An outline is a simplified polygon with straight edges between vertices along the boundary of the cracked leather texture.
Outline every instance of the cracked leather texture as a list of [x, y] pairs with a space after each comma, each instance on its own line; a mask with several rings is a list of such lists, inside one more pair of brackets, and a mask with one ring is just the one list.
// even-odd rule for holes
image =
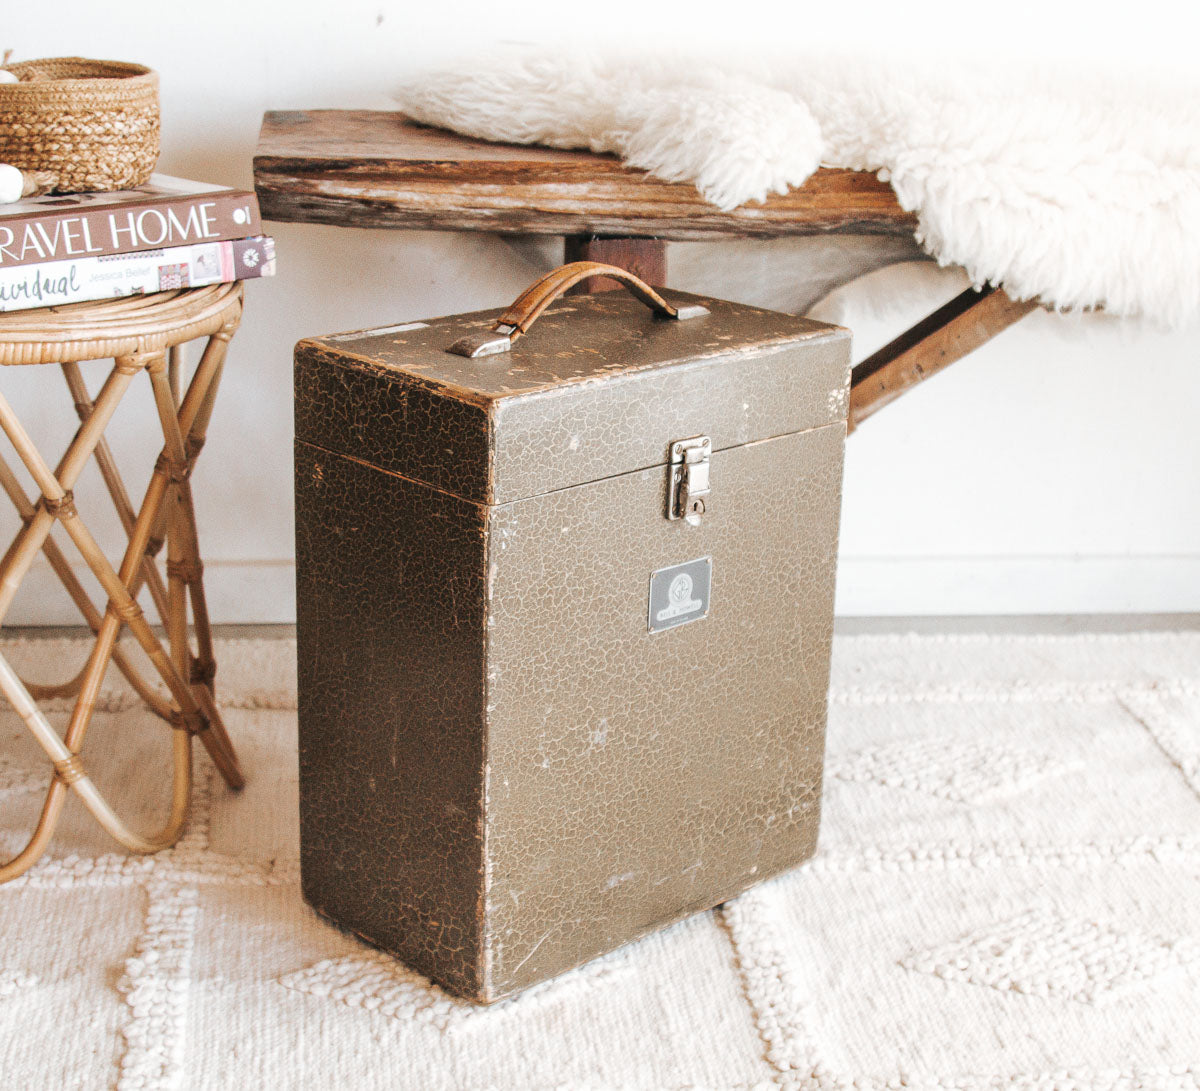
[[485, 748], [483, 710], [485, 598], [484, 542], [486, 509], [301, 442], [296, 443], [297, 606], [301, 865], [303, 893], [313, 906], [337, 923], [388, 948], [453, 991], [471, 996], [479, 991], [482, 771]]
[[[841, 480], [849, 344], [844, 332], [781, 315], [754, 346], [755, 312], [743, 314], [738, 348], [713, 355], [700, 329], [657, 321], [638, 337], [663, 339], [656, 368], [650, 343], [633, 371], [620, 324], [636, 314], [574, 297], [557, 334], [549, 313], [532, 331], [552, 353], [556, 336], [570, 358], [497, 398], [498, 374], [452, 390], [402, 376], [404, 346], [386, 366], [363, 366], [361, 341], [303, 342], [297, 352], [297, 538], [302, 868], [304, 896], [325, 915], [406, 961], [456, 994], [491, 1002], [607, 951], [661, 924], [720, 902], [811, 855], [817, 836]], [[706, 555], [713, 559], [709, 616], [656, 634], [646, 624], [651, 573]], [[713, 420], [712, 495], [699, 527], [665, 518], [669, 442], [707, 430]], [[571, 316], [585, 313], [599, 325], [618, 364], [581, 362]], [[576, 435], [590, 458], [547, 474], [562, 458], [558, 438]], [[459, 360], [464, 385], [485, 362]], [[482, 430], [463, 415], [463, 407], [482, 408]], [[595, 459], [606, 449], [614, 456], [606, 474]], [[449, 416], [431, 408], [439, 399], [455, 404]], [[510, 485], [497, 488], [496, 476], [507, 463]], [[549, 489], [587, 471], [594, 479]], [[693, 336], [699, 363], [686, 353], [685, 336]], [[520, 498], [486, 504], [506, 488]], [[449, 357], [435, 379], [458, 366]]]
[[[493, 508], [489, 538], [492, 562], [488, 638], [488, 746], [486, 839], [489, 868], [484, 939], [489, 987], [502, 996], [600, 954], [655, 926], [724, 901], [752, 883], [803, 861], [814, 850], [818, 823], [844, 428], [836, 425], [713, 454], [710, 507], [699, 527], [663, 518], [666, 470], [657, 468]], [[648, 631], [647, 602], [652, 571], [704, 556], [713, 558], [709, 616], [656, 634]]]
[[502, 503], [662, 463], [669, 440], [704, 433], [718, 449], [845, 420], [848, 361], [845, 331], [790, 315], [682, 293], [667, 293], [677, 303], [700, 302], [712, 313], [680, 322], [661, 320], [623, 291], [558, 300], [510, 352], [471, 360], [444, 351], [461, 336], [487, 328], [500, 311], [433, 320], [423, 329], [306, 339], [296, 347], [296, 436], [472, 500]]

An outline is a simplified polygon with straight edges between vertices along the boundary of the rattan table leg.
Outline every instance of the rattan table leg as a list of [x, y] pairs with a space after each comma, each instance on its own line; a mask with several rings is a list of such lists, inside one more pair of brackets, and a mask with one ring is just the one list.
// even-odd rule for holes
[[[180, 487], [185, 490], [187, 513], [192, 529], [193, 546], [198, 566], [199, 558], [194, 511], [187, 480], [205, 443], [207, 429], [214, 408], [228, 344], [238, 324], [234, 318], [210, 336], [177, 415], [187, 457], [185, 478]], [[221, 746], [232, 756], [233, 748], [217, 708], [213, 683], [216, 664], [201, 572], [197, 566], [190, 593], [198, 651], [197, 661], [192, 672], [197, 700], [208, 715], [210, 729], [203, 740], [207, 743]], [[156, 554], [166, 535], [166, 513], [161, 509], [146, 550]], [[135, 595], [140, 585], [135, 579], [130, 589]], [[240, 786], [240, 782], [230, 781], [233, 786]]]
[[[44, 461], [5, 399], [0, 394], [0, 424], [43, 495], [34, 504], [6, 463], [0, 458], [0, 481], [23, 523], [0, 563], [0, 622], [39, 549], [43, 552], [96, 637], [84, 669], [70, 682], [32, 687], [41, 695], [78, 694], [65, 735], [60, 738], [40, 711], [30, 690], [0, 655], [0, 687], [56, 768], [36, 827], [24, 850], [0, 867], [0, 883], [21, 873], [40, 857], [57, 826], [68, 787], [74, 790], [100, 824], [133, 851], [154, 852], [175, 842], [186, 819], [192, 779], [191, 735], [198, 734], [226, 779], [237, 787], [244, 782], [211, 690], [215, 666], [192, 496], [187, 480], [204, 441], [228, 344], [240, 316], [240, 297], [222, 313], [221, 325], [212, 331], [184, 396], [180, 398], [181, 355], [178, 344], [119, 358], [95, 399], [90, 398], [77, 363], [69, 359], [62, 366], [81, 424], [55, 470]], [[173, 722], [172, 810], [162, 831], [147, 838], [126, 827], [95, 787], [78, 757], [109, 661], [114, 661], [155, 712]], [[148, 371], [165, 443], [137, 514], [102, 433], [135, 374]], [[95, 458], [128, 540], [119, 572], [108, 560], [75, 509], [71, 489], [89, 458]], [[109, 601], [101, 616], [49, 532], [59, 521], [102, 586]], [[122, 625], [127, 625], [169, 690], [175, 709], [165, 703], [116, 646]], [[155, 638], [135, 599], [142, 586], [147, 584], [166, 631], [169, 651]], [[165, 538], [167, 546], [167, 586], [162, 584], [154, 558]], [[193, 658], [188, 637], [188, 605], [196, 630], [197, 654]]]
[[[122, 477], [106, 440], [102, 436], [93, 455], [127, 537], [131, 531], [134, 519], [134, 510]], [[90, 415], [94, 408], [77, 362], [70, 361], [61, 365], [69, 389], [73, 398], [76, 411], [82, 421]], [[145, 564], [144, 579], [160, 617], [165, 618], [166, 601], [165, 591], [157, 569], [150, 558]]]
[[[188, 477], [204, 444], [206, 428], [211, 418], [228, 343], [236, 329], [237, 321], [229, 321], [211, 335], [176, 416], [186, 455], [186, 468], [179, 476]], [[194, 687], [197, 703], [205, 714], [208, 728], [199, 735], [227, 782], [236, 789], [244, 784], [231, 742], [217, 709], [212, 683], [215, 666], [207, 609], [202, 600], [202, 583], [197, 572], [193, 602], [202, 602], [200, 609], [193, 608], [200, 654], [194, 674], [201, 684]], [[161, 503], [161, 490], [165, 488], [164, 460], [161, 455], [143, 503], [143, 512], [153, 505], [156, 512], [150, 532], [146, 535], [143, 527], [131, 539], [121, 573], [132, 596], [137, 597], [144, 566], [129, 573], [129, 557], [136, 551], [138, 556], [152, 559], [165, 539], [167, 510]], [[195, 520], [188, 491], [188, 518]], [[110, 647], [111, 638], [102, 641], [101, 647]]]
[[233, 755], [223, 744], [224, 740], [210, 740], [207, 721], [192, 694], [190, 684], [180, 675], [152, 631], [130, 589], [144, 553], [150, 530], [166, 498], [167, 476], [161, 461], [154, 471], [120, 574], [114, 569], [75, 511], [60, 513], [60, 521], [109, 597], [109, 610], [96, 646], [105, 653], [84, 687], [81, 698], [98, 689], [120, 622], [126, 624], [166, 685], [179, 709], [178, 715], [184, 727], [201, 737], [219, 770], [231, 785], [238, 786], [244, 782]]
[[[59, 739], [12, 668], [0, 656], [0, 687], [53, 762], [59, 779], [73, 787], [102, 826], [129, 848], [144, 852], [155, 851], [175, 842], [185, 822], [191, 783], [190, 739], [185, 731], [175, 734], [173, 742], [175, 776], [171, 816], [161, 834], [148, 838], [135, 833], [120, 820], [83, 771], [77, 757], [117, 632], [117, 612], [131, 621], [131, 627], [156, 666], [170, 665], [147, 626], [136, 624], [140, 612], [77, 514], [70, 491], [132, 377], [146, 362], [130, 358], [119, 361], [89, 417], [82, 424], [55, 474], [49, 468], [4, 399], [0, 394], [0, 424], [44, 494], [0, 566], [5, 580], [0, 596], [0, 620], [33, 556], [41, 548], [55, 519], [61, 522], [110, 596], [110, 612], [103, 622], [84, 674], [81, 690], [65, 739]], [[55, 827], [62, 807], [55, 799], [61, 792], [52, 784], [39, 825], [25, 850], [0, 869], [0, 881], [15, 876], [33, 863]], [[186, 722], [196, 722], [201, 715], [181, 679], [175, 687], [166, 675], [165, 679], [181, 703]], [[141, 521], [146, 528], [152, 525], [158, 509], [152, 508]]]
[[[52, 536], [47, 535], [41, 547], [51, 567], [94, 635], [99, 633], [102, 617]], [[170, 721], [171, 709], [145, 680], [120, 648], [116, 647], [113, 652], [112, 659], [143, 702], [160, 718]], [[27, 523], [35, 513], [35, 506], [29, 499], [6, 461], [0, 456], [0, 486], [8, 495], [23, 523]], [[78, 696], [87, 667], [85, 663], [74, 679], [67, 683], [55, 684], [41, 684], [21, 679], [34, 700]]]
[[47, 849], [57, 827], [67, 795], [67, 786], [55, 777], [49, 786], [35, 830], [22, 850], [9, 860], [0, 864], [0, 884], [18, 877], [34, 865]]
[[[96, 411], [82, 423], [76, 440], [86, 440], [86, 450], [82, 443], [73, 443], [64, 461], [72, 472], [53, 473], [27, 435], [5, 400], [0, 395], [0, 423], [43, 493], [38, 512], [28, 526], [35, 527], [44, 511], [58, 520], [75, 544], [110, 599], [110, 605], [126, 622], [179, 704], [184, 721], [199, 728], [200, 713], [187, 685], [174, 669], [129, 591], [130, 573], [122, 579], [114, 569], [79, 516], [70, 497], [69, 490], [95, 446], [116, 404], [110, 397], [102, 413], [100, 406], [110, 388], [107, 383]], [[119, 396], [128, 384], [128, 377], [145, 367], [155, 357], [131, 357], [119, 359], [114, 374], [126, 379], [125, 383], [111, 392]], [[149, 527], [165, 494], [165, 476], [156, 468], [146, 502], [152, 507], [144, 524]], [[30, 560], [49, 530], [49, 520], [33, 548], [25, 550]], [[9, 605], [0, 596], [0, 612]]]
[[59, 504], [65, 500], [132, 379], [132, 373], [124, 373], [114, 367], [97, 400], [95, 412], [78, 429], [55, 473], [51, 472], [5, 398], [0, 393], [0, 424], [43, 493], [33, 516], [18, 533], [0, 565], [0, 624], [6, 615], [14, 596], [53, 525], [56, 516], [48, 505]]
[[[165, 509], [168, 529], [168, 591], [171, 621], [169, 632], [174, 659], [181, 674], [192, 680], [191, 649], [187, 646], [186, 597], [191, 589], [196, 625], [202, 640], [207, 640], [208, 619], [203, 597], [201, 568], [188, 480], [192, 466], [179, 418], [175, 395], [168, 377], [165, 357], [150, 360], [147, 370], [153, 389], [163, 431], [165, 445], [160, 461], [171, 481], [171, 496]], [[213, 701], [202, 700], [203, 685], [193, 685], [194, 696], [206, 714], [206, 723], [213, 736], [203, 738], [216, 760], [218, 749], [232, 762], [232, 747]], [[206, 423], [214, 401], [204, 391], [193, 423]], [[219, 365], [210, 372], [209, 385], [213, 395], [221, 372]]]
[[[21, 874], [42, 855], [60, 819], [68, 788], [74, 790], [102, 827], [133, 851], [152, 852], [174, 843], [184, 827], [192, 784], [192, 734], [199, 736], [228, 782], [238, 787], [243, 781], [234, 750], [220, 717], [212, 689], [215, 666], [192, 498], [187, 479], [202, 448], [229, 342], [240, 320], [242, 301], [240, 284], [18, 316], [0, 325], [0, 364], [61, 363], [81, 424], [54, 471], [44, 460], [1, 394], [0, 424], [42, 494], [35, 503], [2, 458], [0, 481], [23, 523], [0, 562], [0, 623], [37, 553], [42, 551], [96, 638], [79, 676], [62, 684], [26, 685], [0, 655], [0, 688], [55, 766], [39, 819], [25, 849], [0, 867], [0, 883]], [[147, 838], [126, 826], [93, 784], [79, 755], [109, 662], [115, 662], [153, 712], [172, 723], [172, 802], [166, 826]], [[148, 369], [165, 442], [140, 507], [136, 513], [103, 433], [134, 375]], [[119, 571], [109, 562], [75, 508], [71, 490], [90, 457], [95, 459], [128, 540]], [[82, 587], [50, 531], [59, 522], [103, 587], [109, 603], [102, 614]], [[127, 624], [175, 703], [166, 702], [124, 655], [116, 640]], [[77, 694], [67, 731], [60, 738], [37, 705], [34, 694], [62, 696]], [[77, 362], [115, 356], [115, 365], [94, 399], [90, 397]], [[185, 394], [180, 398], [183, 342], [208, 337]], [[168, 651], [155, 637], [135, 598], [146, 585], [167, 634]], [[168, 579], [165, 587], [154, 559], [166, 542]], [[188, 634], [188, 604], [195, 627], [197, 654], [192, 657]]]
[[88, 776], [77, 755], [54, 730], [28, 693], [6, 659], [0, 655], [0, 688], [55, 765], [56, 779], [51, 784], [39, 823], [25, 849], [11, 860], [0, 866], [0, 883], [24, 873], [41, 855], [61, 816], [63, 797], [68, 786], [74, 790], [99, 823], [115, 838], [133, 851], [152, 852], [168, 847], [177, 840], [185, 822], [191, 787], [190, 741], [182, 731], [182, 747], [178, 738], [174, 743], [175, 770], [171, 816], [165, 829], [156, 836], [144, 837], [134, 832], [122, 822]]

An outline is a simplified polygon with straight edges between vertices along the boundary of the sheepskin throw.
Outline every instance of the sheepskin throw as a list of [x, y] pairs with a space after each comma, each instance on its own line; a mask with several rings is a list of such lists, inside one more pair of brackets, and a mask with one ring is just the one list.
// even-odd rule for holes
[[811, 59], [712, 62], [658, 57], [616, 60], [519, 52], [422, 76], [400, 89], [401, 108], [418, 120], [486, 139], [608, 152], [666, 179], [694, 183], [706, 199], [726, 210], [801, 185], [820, 164], [875, 172], [892, 184], [903, 207], [919, 215], [918, 239], [941, 264], [962, 266], [975, 284], [1001, 284], [1012, 296], [1066, 308], [1099, 307], [1180, 327], [1200, 314], [1200, 82], [1119, 80], [961, 66], [846, 63]]

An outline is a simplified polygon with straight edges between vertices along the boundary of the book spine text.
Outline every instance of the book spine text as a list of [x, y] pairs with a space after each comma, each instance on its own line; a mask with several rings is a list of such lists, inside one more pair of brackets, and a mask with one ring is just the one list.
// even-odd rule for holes
[[269, 236], [161, 249], [113, 256], [89, 257], [0, 270], [0, 312], [210, 285], [273, 275], [275, 271], [274, 242]]
[[70, 259], [136, 252], [160, 248], [239, 239], [260, 234], [262, 229], [257, 201], [252, 193], [233, 191], [91, 209], [75, 208], [58, 213], [40, 213], [28, 216], [0, 217], [0, 269]]

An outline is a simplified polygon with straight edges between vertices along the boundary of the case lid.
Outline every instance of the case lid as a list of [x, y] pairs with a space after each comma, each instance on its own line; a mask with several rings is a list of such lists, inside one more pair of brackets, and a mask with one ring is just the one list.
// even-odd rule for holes
[[498, 504], [666, 463], [671, 442], [701, 434], [710, 437], [714, 451], [846, 420], [849, 376], [849, 332], [841, 328], [759, 308], [675, 292], [662, 295], [680, 308], [700, 304], [709, 313], [680, 321], [664, 320], [624, 290], [564, 297], [546, 307], [535, 327], [500, 354], [469, 358], [446, 351], [464, 338], [479, 342], [509, 312], [487, 311], [304, 340], [296, 346], [296, 438], [480, 503]]

